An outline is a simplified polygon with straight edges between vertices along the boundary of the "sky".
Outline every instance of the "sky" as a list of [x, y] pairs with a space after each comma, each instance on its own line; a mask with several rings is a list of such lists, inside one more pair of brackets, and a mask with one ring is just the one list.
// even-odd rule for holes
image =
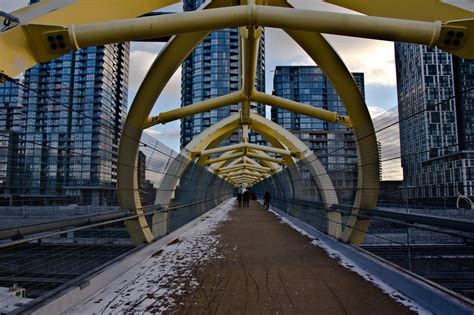
[[[349, 70], [353, 72], [364, 72], [365, 76], [366, 101], [375, 126], [380, 126], [387, 122], [389, 116], [393, 118], [396, 113], [397, 99], [394, 54], [394, 47], [392, 42], [353, 38], [341, 36], [325, 35], [346, 64]], [[300, 47], [295, 43], [281, 30], [267, 28], [265, 32], [266, 58], [266, 92], [271, 93], [273, 86], [273, 72], [276, 65], [315, 65], [312, 61]], [[164, 46], [164, 43], [134, 42], [131, 45], [129, 91], [129, 105], [130, 105], [145, 75], [153, 61]], [[152, 114], [180, 107], [180, 91], [181, 69], [178, 69], [160, 96], [154, 107]], [[167, 124], [153, 127], [149, 132], [161, 141], [175, 150], [179, 151], [180, 122], [176, 121]], [[356, 13], [318, 0], [289, 0], [296, 8], [348, 13]], [[397, 128], [391, 128], [390, 136], [386, 136], [382, 139], [382, 160], [386, 159], [399, 153], [399, 145]], [[402, 179], [398, 161], [383, 164], [384, 171], [387, 170], [385, 179]], [[0, 10], [10, 12], [27, 4], [28, 0], [0, 0]], [[181, 4], [177, 4], [162, 10], [174, 12], [182, 11]], [[267, 113], [269, 118], [269, 109]]]

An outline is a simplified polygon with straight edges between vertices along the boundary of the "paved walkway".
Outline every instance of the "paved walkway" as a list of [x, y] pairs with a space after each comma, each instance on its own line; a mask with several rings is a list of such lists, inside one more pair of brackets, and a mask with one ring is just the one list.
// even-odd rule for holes
[[389, 314], [408, 314], [413, 313], [357, 274], [341, 266], [336, 259], [330, 258], [324, 250], [311, 244], [311, 240], [297, 232], [289, 226], [279, 222], [278, 218], [252, 200], [249, 208], [238, 208], [232, 199], [218, 209], [207, 214], [199, 225], [189, 230], [169, 245], [126, 273], [96, 295], [74, 307], [69, 313], [106, 314], [112, 313], [157, 312], [179, 314]]
[[411, 314], [409, 310], [363, 278], [341, 266], [322, 249], [311, 244], [310, 240], [287, 225], [280, 223], [278, 218], [255, 202], [251, 202], [250, 208], [237, 208], [230, 212], [231, 219], [223, 223], [217, 231], [221, 238], [219, 249], [222, 258], [210, 261], [204, 268], [195, 268], [194, 273], [200, 284], [197, 289], [177, 299], [178, 313], [215, 314], [390, 314]]

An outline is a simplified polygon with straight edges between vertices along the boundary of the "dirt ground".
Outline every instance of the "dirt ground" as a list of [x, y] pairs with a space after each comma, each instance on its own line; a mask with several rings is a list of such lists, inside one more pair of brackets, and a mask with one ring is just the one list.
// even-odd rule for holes
[[175, 297], [177, 308], [168, 312], [182, 314], [385, 314], [414, 314], [409, 309], [398, 303], [378, 288], [355, 273], [350, 271], [338, 264], [336, 259], [330, 258], [324, 250], [311, 244], [311, 240], [297, 232], [287, 225], [280, 223], [278, 218], [252, 200], [249, 208], [236, 208], [230, 212], [231, 220], [224, 222], [215, 232], [221, 236], [218, 248], [219, 259], [213, 259], [204, 265], [196, 264], [192, 273], [198, 280], [199, 285], [184, 295]]

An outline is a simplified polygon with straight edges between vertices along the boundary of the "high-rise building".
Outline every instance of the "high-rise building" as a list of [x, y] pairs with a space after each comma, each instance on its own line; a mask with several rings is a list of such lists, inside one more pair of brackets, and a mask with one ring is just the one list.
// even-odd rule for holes
[[14, 194], [16, 194], [16, 189], [19, 185], [18, 178], [18, 171], [17, 167], [20, 161], [20, 157], [18, 153], [18, 136], [22, 129], [23, 124], [22, 105], [22, 90], [19, 84], [19, 79], [12, 82], [6, 82], [0, 85], [0, 204], [6, 205], [10, 205]]
[[[325, 167], [333, 182], [341, 202], [352, 202], [357, 184], [357, 152], [353, 130], [339, 124], [334, 124], [285, 110], [272, 108], [272, 120], [279, 124], [296, 135], [300, 139], [313, 151]], [[274, 95], [334, 112], [343, 115], [347, 114], [339, 97], [327, 78], [317, 66], [277, 66], [274, 75]], [[364, 73], [351, 73], [363, 96], [365, 97], [364, 80]]]
[[[182, 64], [181, 106], [185, 106], [240, 90], [241, 72], [239, 58], [239, 29], [233, 28], [213, 32], [200, 43]], [[181, 122], [181, 147], [183, 147], [204, 130], [222, 119], [239, 110], [238, 103], [225, 107], [184, 118]], [[259, 48], [256, 81], [256, 90], [265, 91], [264, 33], [262, 33]], [[201, 0], [183, 0], [184, 11], [190, 11], [198, 9], [205, 1]], [[261, 115], [265, 115], [265, 105], [252, 104], [252, 108]], [[240, 136], [235, 132], [225, 144], [240, 143]], [[250, 142], [260, 142], [261, 138], [254, 134], [250, 134]]]
[[412, 44], [396, 43], [395, 49], [400, 125], [401, 159], [403, 169], [404, 181], [402, 188], [406, 190], [405, 198], [427, 202], [438, 202], [443, 199], [452, 201], [460, 195], [474, 196], [474, 145], [473, 141], [474, 117], [474, 62], [458, 58], [438, 49]]
[[25, 72], [24, 81], [25, 86], [23, 107], [26, 125], [20, 135], [20, 151], [24, 156], [24, 163], [21, 171], [23, 182], [20, 193], [24, 199], [35, 200], [39, 198], [48, 202], [48, 196], [60, 203], [65, 200], [57, 200], [59, 195], [66, 200], [72, 199], [81, 204], [105, 205], [111, 202], [116, 186], [116, 180], [118, 145], [126, 115], [128, 86], [129, 43], [122, 43], [103, 46], [86, 48], [66, 55], [47, 63], [40, 64]]

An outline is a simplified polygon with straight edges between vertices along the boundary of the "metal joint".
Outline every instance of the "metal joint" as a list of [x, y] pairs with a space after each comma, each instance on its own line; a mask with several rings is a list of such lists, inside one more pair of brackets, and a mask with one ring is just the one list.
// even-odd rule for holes
[[[5, 18], [4, 19], [3, 23], [4, 27], [1, 31], [5, 31], [19, 25], [20, 24], [20, 20], [16, 17], [10, 14], [3, 11], [0, 11], [0, 16]], [[14, 23], [14, 25], [11, 24]]]

